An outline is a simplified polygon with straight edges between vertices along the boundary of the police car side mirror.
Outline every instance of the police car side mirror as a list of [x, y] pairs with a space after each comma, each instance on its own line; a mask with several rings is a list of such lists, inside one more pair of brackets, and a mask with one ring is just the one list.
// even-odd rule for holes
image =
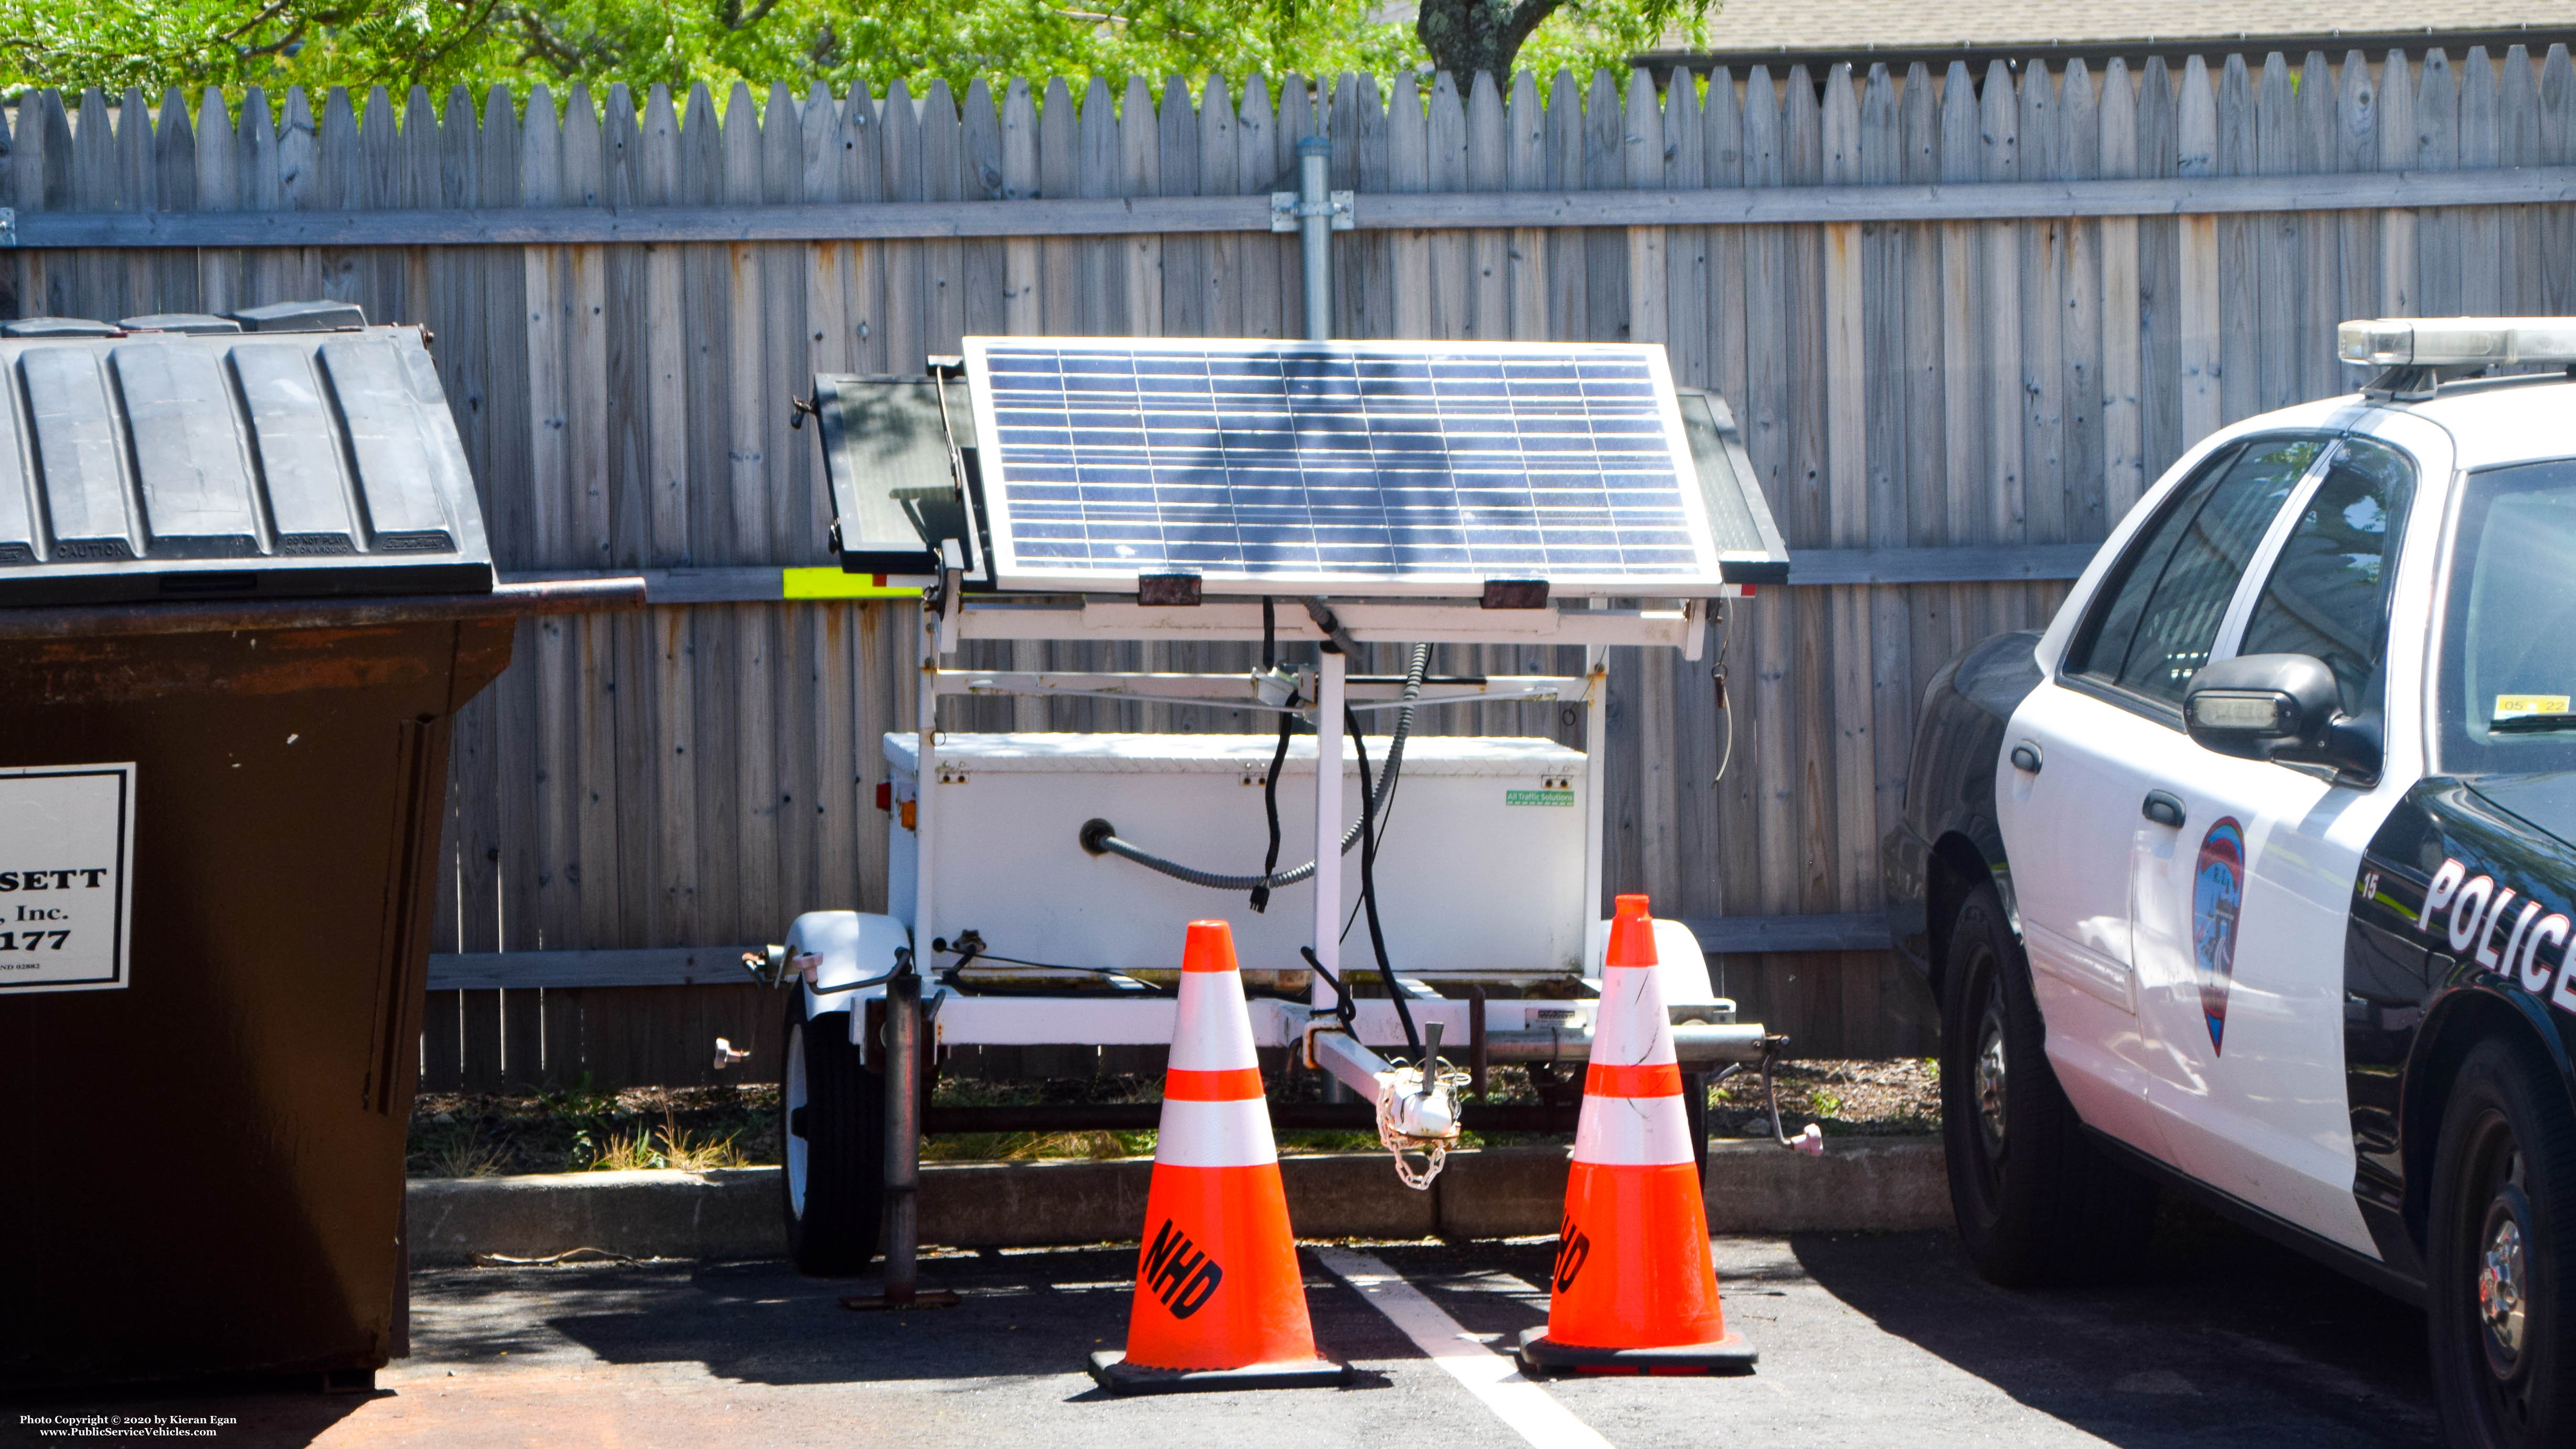
[[2332, 670], [2319, 659], [2301, 654], [2255, 654], [2214, 662], [2197, 672], [2185, 695], [2187, 732], [2207, 750], [2240, 758], [2329, 765], [2348, 775], [2375, 779], [2380, 767], [2380, 741], [2375, 719], [2345, 717], [2340, 710], [2340, 690]]

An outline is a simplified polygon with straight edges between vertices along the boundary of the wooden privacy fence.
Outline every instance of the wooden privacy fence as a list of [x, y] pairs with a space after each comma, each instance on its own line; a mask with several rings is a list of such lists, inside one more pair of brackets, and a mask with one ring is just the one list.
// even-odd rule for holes
[[[906, 371], [970, 333], [1293, 336], [1301, 305], [1293, 239], [1266, 231], [1299, 135], [1331, 134], [1334, 187], [1356, 189], [1358, 230], [1336, 235], [1336, 325], [1342, 336], [1634, 340], [1664, 343], [1679, 379], [1728, 398], [1797, 560], [1798, 583], [1733, 607], [1720, 645], [1734, 711], [1722, 719], [1707, 666], [1622, 650], [1613, 673], [1610, 880], [1705, 928], [1737, 997], [1816, 1053], [1928, 1052], [1928, 1007], [1875, 930], [1877, 842], [1898, 811], [1913, 709], [1931, 673], [1979, 636], [2042, 621], [2107, 527], [2190, 442], [2230, 419], [2352, 385], [2333, 357], [2334, 323], [2356, 315], [2576, 312], [2576, 66], [2515, 51], [2104, 67], [1717, 74], [1660, 94], [1643, 74], [1459, 90], [1402, 79], [1104, 86], [830, 93], [546, 94], [261, 99], [22, 98], [0, 193], [15, 209], [5, 311], [112, 317], [326, 295], [429, 328], [508, 572], [647, 571], [656, 606], [640, 616], [529, 621], [513, 669], [459, 719], [427, 1082], [702, 1080], [713, 1034], [774, 1050], [771, 1001], [726, 981], [734, 944], [773, 938], [799, 908], [882, 904], [881, 732], [911, 719], [908, 604], [782, 599], [780, 568], [824, 563], [827, 509], [811, 443], [788, 419], [813, 370]], [[1078, 701], [956, 700], [957, 728], [1259, 728], [1228, 711]], [[1248, 667], [1245, 647], [985, 644], [968, 655], [983, 667]], [[1575, 736], [1572, 712], [1505, 703], [1425, 727]], [[1441, 670], [1570, 668], [1534, 650], [1445, 650]]]

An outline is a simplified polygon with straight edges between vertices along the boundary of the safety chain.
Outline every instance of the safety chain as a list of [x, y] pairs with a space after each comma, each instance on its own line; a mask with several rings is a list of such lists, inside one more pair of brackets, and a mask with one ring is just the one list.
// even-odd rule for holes
[[[1380, 1142], [1391, 1153], [1398, 1177], [1409, 1189], [1426, 1190], [1444, 1167], [1446, 1154], [1458, 1138], [1458, 1128], [1454, 1124], [1448, 1133], [1434, 1137], [1401, 1132], [1392, 1117], [1392, 1104], [1402, 1097], [1419, 1093], [1424, 1077], [1420, 1067], [1400, 1064], [1381, 1074], [1376, 1113]], [[1471, 1076], [1444, 1058], [1435, 1058], [1434, 1077], [1454, 1103]], [[1420, 1153], [1425, 1164], [1417, 1170], [1407, 1159], [1407, 1152]]]

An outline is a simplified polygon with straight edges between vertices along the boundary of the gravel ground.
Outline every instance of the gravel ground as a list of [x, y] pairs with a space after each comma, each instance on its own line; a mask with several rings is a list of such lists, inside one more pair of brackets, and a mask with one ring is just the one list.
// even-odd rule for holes
[[[667, 1167], [708, 1168], [776, 1163], [775, 1085], [734, 1084], [691, 1088], [631, 1088], [610, 1094], [577, 1090], [515, 1095], [426, 1093], [417, 1098], [411, 1121], [409, 1169], [414, 1176], [464, 1176]], [[1815, 1119], [1832, 1136], [1919, 1134], [1938, 1130], [1938, 1072], [1928, 1060], [1799, 1061], [1782, 1065], [1776, 1077], [1781, 1109], [1793, 1129]], [[1142, 1156], [1153, 1151], [1153, 1132], [967, 1133], [934, 1138], [924, 1145], [926, 1161]], [[1092, 1078], [1013, 1081], [941, 1078], [934, 1099], [943, 1106], [1150, 1102], [1160, 1099], [1161, 1081], [1153, 1076], [1113, 1075]], [[1771, 1130], [1760, 1080], [1743, 1074], [1713, 1090], [1709, 1129], [1716, 1136], [1760, 1137]], [[1374, 1149], [1374, 1137], [1358, 1132], [1301, 1131], [1279, 1133], [1283, 1152]], [[1491, 1097], [1506, 1103], [1538, 1099], [1526, 1070], [1505, 1066], [1493, 1072]], [[1292, 1071], [1270, 1085], [1280, 1101], [1315, 1101], [1319, 1086], [1313, 1073]], [[1552, 1140], [1539, 1134], [1494, 1134], [1493, 1143]]]
[[[1828, 1136], [1910, 1135], [1938, 1132], [1941, 1119], [1938, 1064], [1928, 1058], [1885, 1060], [1824, 1060], [1784, 1063], [1775, 1077], [1781, 1111], [1793, 1128], [1816, 1120]], [[1711, 1098], [1711, 1134], [1725, 1136], [1763, 1136], [1770, 1128], [1759, 1077], [1743, 1074], [1718, 1087]]]

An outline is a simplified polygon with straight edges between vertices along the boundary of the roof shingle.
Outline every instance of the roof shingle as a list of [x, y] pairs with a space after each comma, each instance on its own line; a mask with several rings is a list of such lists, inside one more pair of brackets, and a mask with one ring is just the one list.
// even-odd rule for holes
[[[1918, 0], [1724, 0], [1708, 17], [1706, 49], [1733, 52], [1955, 47], [1980, 49], [2123, 42], [2193, 45], [2268, 38], [2498, 30], [2526, 26], [2564, 29], [2571, 20], [2566, 7], [2503, 0], [2285, 0], [2011, 0], [1927, 5]], [[1676, 34], [1665, 41], [1673, 49], [1693, 48]]]

